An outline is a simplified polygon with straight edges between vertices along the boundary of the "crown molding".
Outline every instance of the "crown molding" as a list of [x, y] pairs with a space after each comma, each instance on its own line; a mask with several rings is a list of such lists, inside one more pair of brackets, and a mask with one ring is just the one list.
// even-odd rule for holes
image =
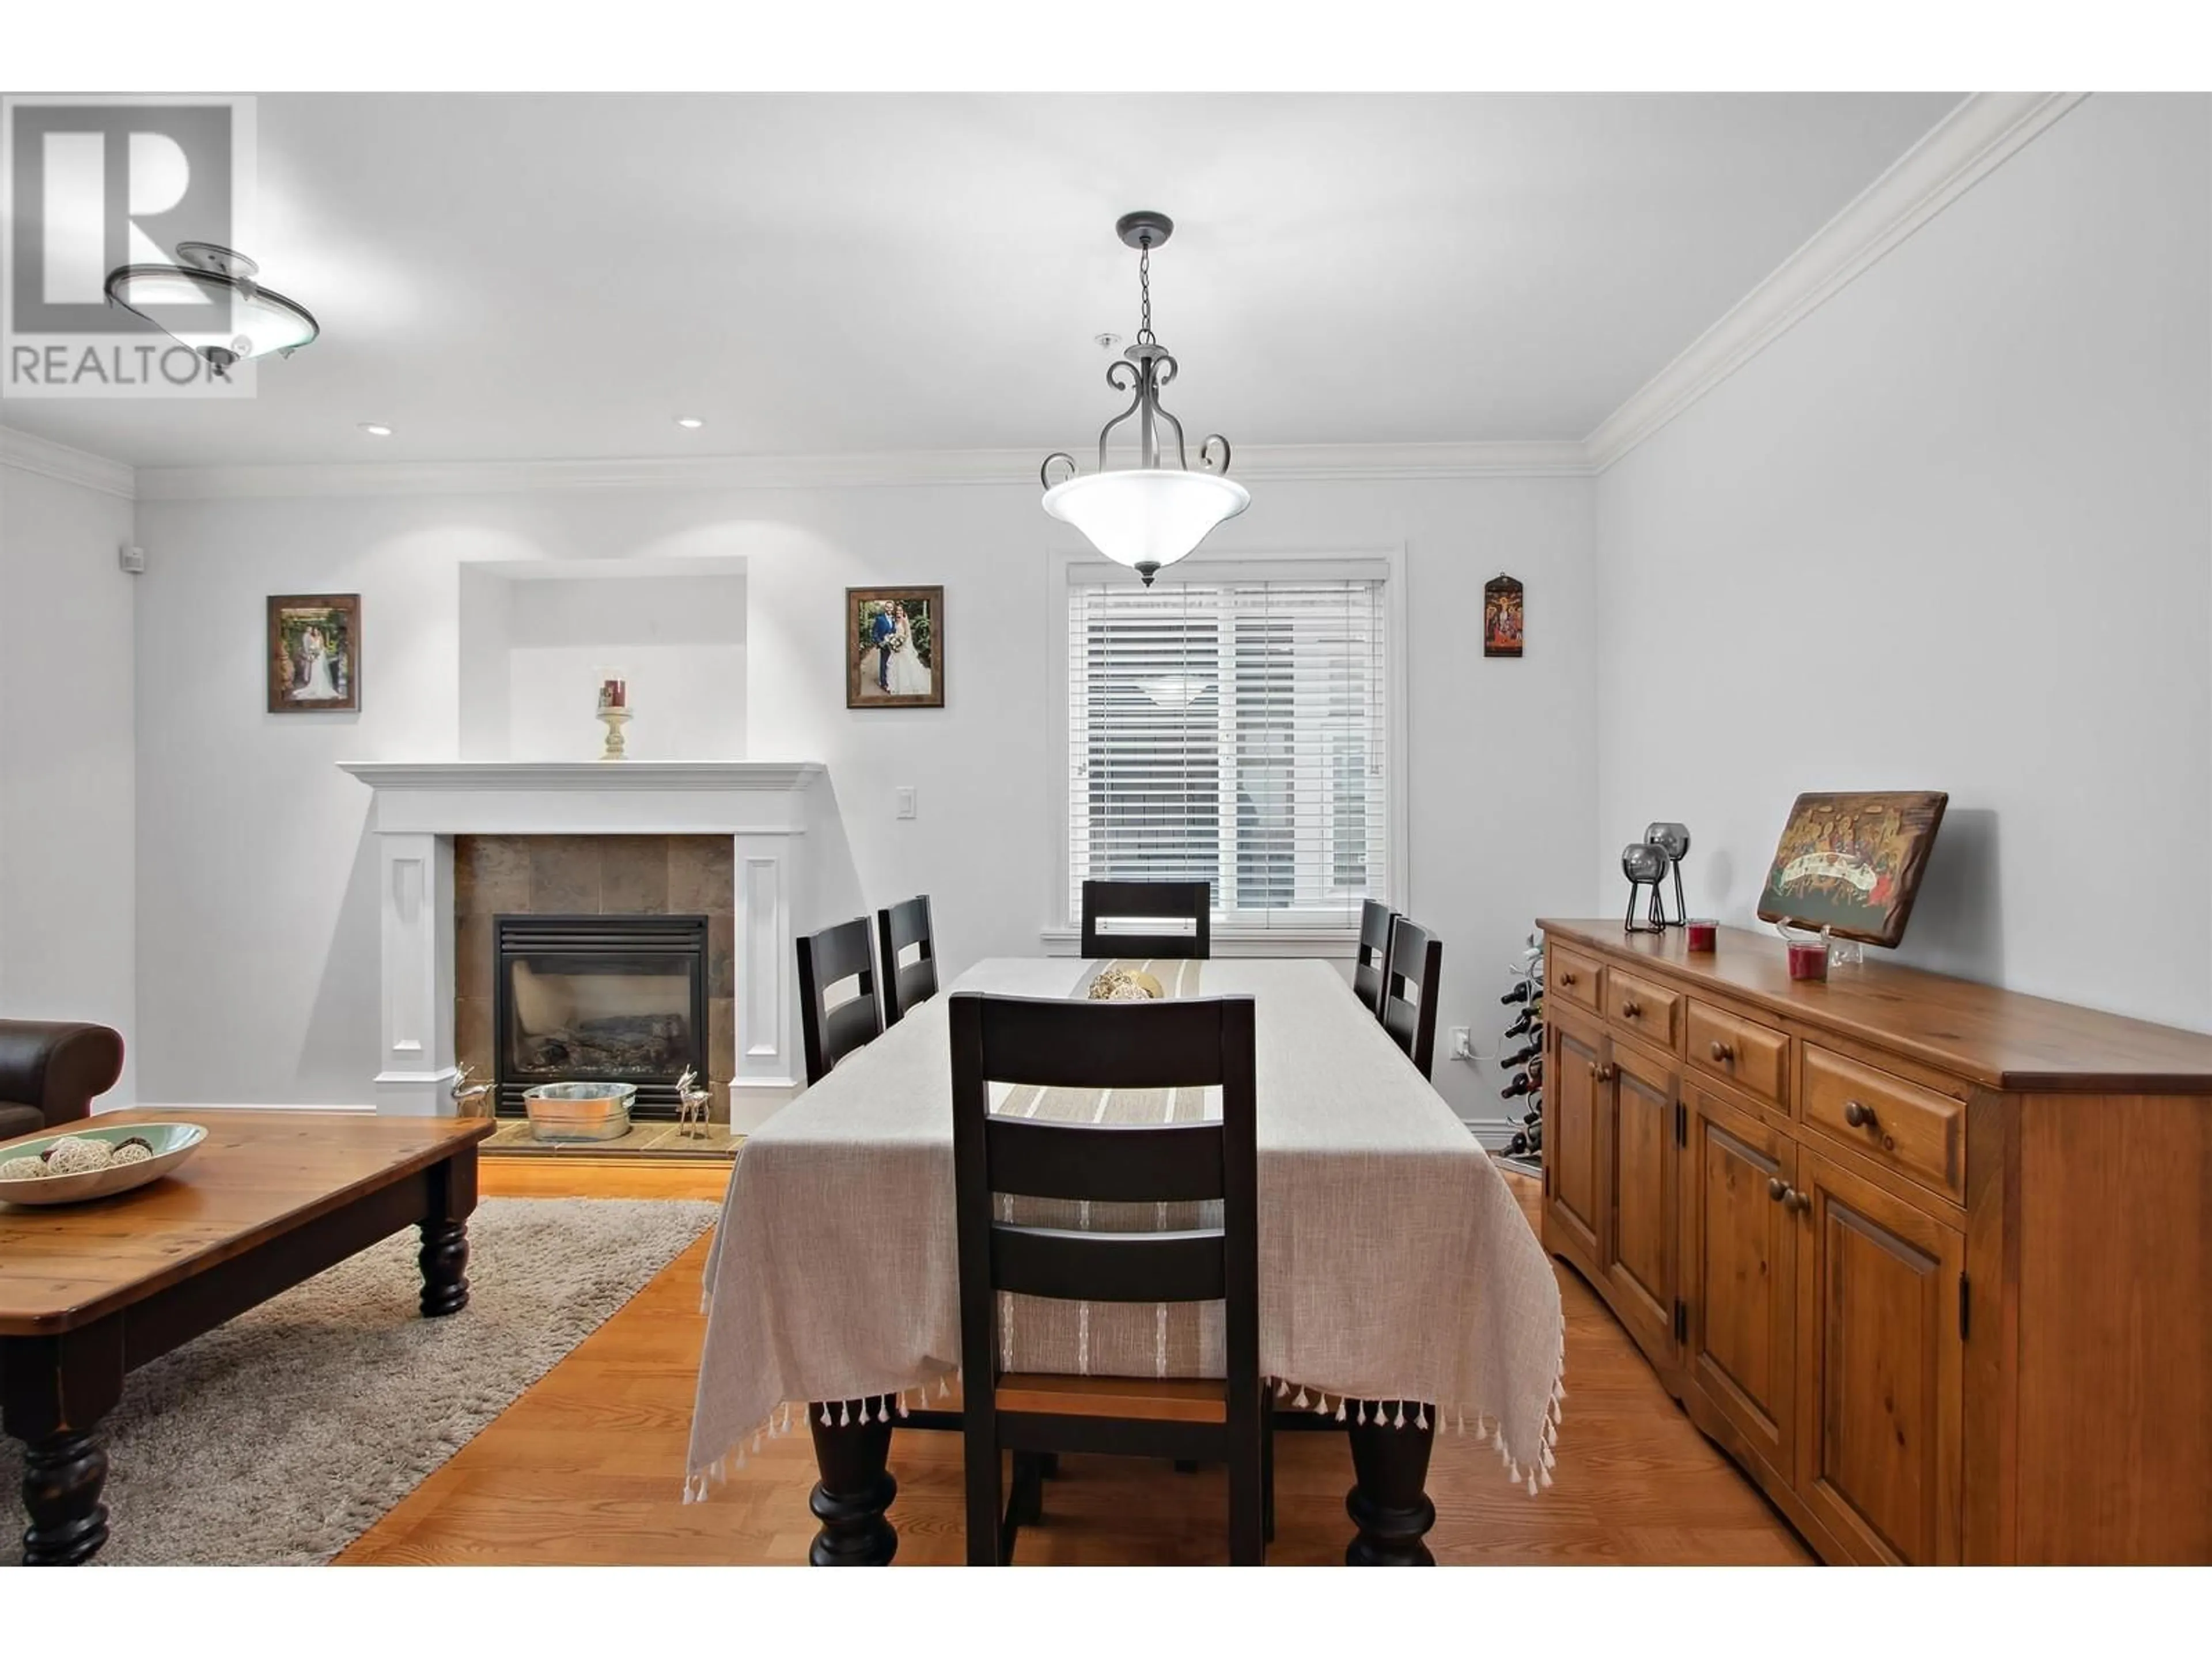
[[1885, 256], [2088, 95], [2082, 93], [1979, 93], [1970, 95], [1735, 306], [1604, 420], [1585, 441], [1593, 471], [1602, 471], [1679, 416]]
[[13, 428], [0, 426], [0, 465], [128, 499], [136, 495], [133, 468], [126, 465], [46, 440]]
[[[1043, 451], [977, 450], [798, 456], [737, 456], [670, 459], [447, 462], [143, 468], [137, 471], [137, 493], [143, 501], [178, 501], [326, 496], [480, 495], [610, 489], [774, 489], [969, 485], [1036, 486]], [[1257, 447], [1237, 453], [1234, 472], [1243, 480], [1330, 480], [1583, 476], [1591, 470], [1582, 443], [1561, 441]]]

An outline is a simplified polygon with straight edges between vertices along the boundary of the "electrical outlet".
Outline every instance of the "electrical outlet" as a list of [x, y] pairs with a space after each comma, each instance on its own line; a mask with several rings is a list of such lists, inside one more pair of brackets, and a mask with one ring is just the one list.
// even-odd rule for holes
[[916, 817], [916, 792], [913, 786], [899, 786], [895, 790], [895, 805], [896, 817], [900, 819], [913, 819]]
[[1470, 1043], [1470, 1028], [1464, 1026], [1449, 1027], [1449, 1036], [1450, 1057], [1470, 1061], [1474, 1057]]

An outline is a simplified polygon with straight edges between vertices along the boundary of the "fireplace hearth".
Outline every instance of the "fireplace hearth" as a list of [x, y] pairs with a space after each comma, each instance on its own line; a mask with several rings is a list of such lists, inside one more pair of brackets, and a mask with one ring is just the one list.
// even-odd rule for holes
[[565, 1082], [622, 1082], [635, 1085], [634, 1118], [673, 1120], [678, 1115], [678, 1080], [688, 1067], [708, 1075], [708, 917], [702, 915], [500, 915], [494, 919], [494, 1080], [497, 1110], [503, 1117], [525, 1115], [524, 1091], [537, 1085]]

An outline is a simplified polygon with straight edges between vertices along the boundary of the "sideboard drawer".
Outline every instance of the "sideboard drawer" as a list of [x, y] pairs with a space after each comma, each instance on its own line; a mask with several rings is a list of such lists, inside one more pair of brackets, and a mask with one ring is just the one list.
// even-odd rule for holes
[[1670, 1051], [1679, 1051], [1683, 997], [1662, 985], [1615, 968], [1609, 970], [1605, 983], [1606, 1014], [1610, 1022]]
[[1803, 1115], [1807, 1122], [1821, 1127], [1850, 1146], [1917, 1180], [1936, 1186], [1954, 1199], [1963, 1199], [1965, 1106], [1959, 1101], [1809, 1042], [1803, 1049]]
[[1551, 945], [1547, 993], [1597, 1014], [1603, 1012], [1601, 1000], [1602, 968], [1596, 959], [1554, 945]]
[[1691, 1064], [1733, 1083], [1748, 1093], [1786, 1110], [1789, 1103], [1788, 1036], [1784, 1032], [1692, 999], [1686, 1006], [1687, 1058]]

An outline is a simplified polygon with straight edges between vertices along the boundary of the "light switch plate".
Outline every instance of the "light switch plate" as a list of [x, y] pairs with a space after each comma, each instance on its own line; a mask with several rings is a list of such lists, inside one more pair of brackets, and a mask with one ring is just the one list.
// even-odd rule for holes
[[1463, 1026], [1449, 1027], [1449, 1054], [1453, 1059], [1469, 1060], [1474, 1058], [1470, 1042], [1470, 1028]]
[[895, 788], [895, 804], [896, 817], [902, 819], [913, 819], [916, 817], [916, 792], [913, 786], [899, 786]]

